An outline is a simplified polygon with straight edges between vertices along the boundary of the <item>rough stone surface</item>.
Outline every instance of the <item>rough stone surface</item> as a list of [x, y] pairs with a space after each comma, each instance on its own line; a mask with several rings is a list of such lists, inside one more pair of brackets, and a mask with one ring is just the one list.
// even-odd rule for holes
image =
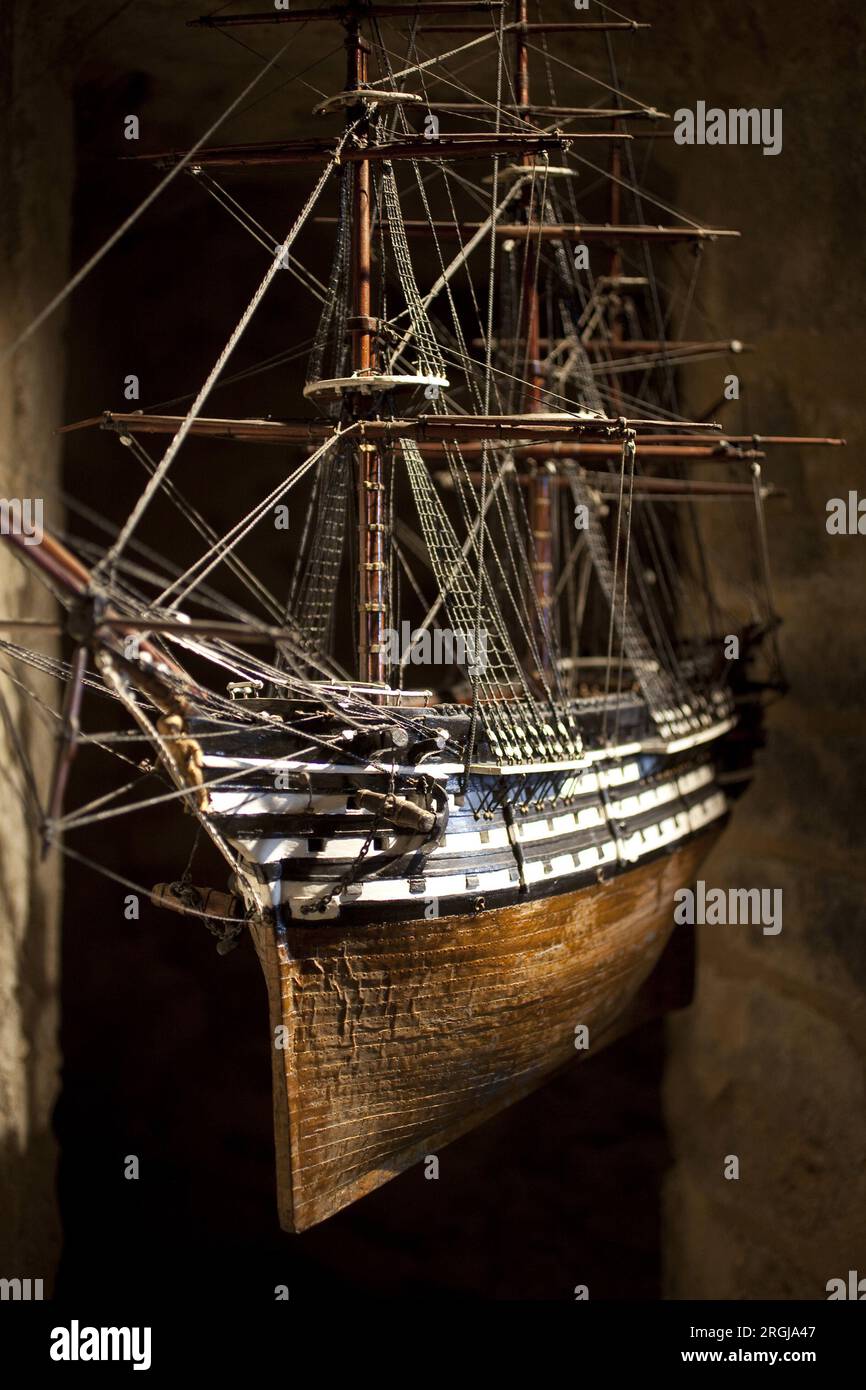
[[[863, 151], [848, 135], [860, 95], [866, 14], [842, 2], [822, 6], [819, 30], [813, 4], [771, 2], [759, 4], [691, 7], [640, 5], [670, 59], [655, 97], [671, 111], [703, 99], [710, 105], [783, 108], [784, 148], [776, 158], [749, 147], [665, 151], [672, 200], [709, 221], [743, 230], [743, 242], [711, 256], [697, 305], [720, 331], [758, 345], [758, 354], [700, 370], [693, 395], [698, 409], [720, 398], [722, 373], [738, 370], [746, 390], [722, 418], [730, 429], [846, 435], [846, 452], [786, 450], [766, 460], [765, 474], [789, 490], [791, 499], [770, 510], [776, 600], [784, 622], [781, 645], [792, 692], [771, 712], [769, 745], [760, 758], [758, 777], [703, 875], [709, 885], [782, 888], [783, 933], [769, 938], [751, 926], [701, 928], [698, 999], [689, 1014], [670, 1022], [666, 1101], [674, 1164], [665, 1189], [666, 1294], [679, 1298], [823, 1298], [827, 1279], [866, 1267], [866, 1111], [863, 1104], [864, 982], [862, 789], [866, 767], [862, 730], [864, 537], [829, 537], [825, 525], [827, 499], [866, 490], [862, 454], [862, 367], [866, 335], [851, 294], [862, 273], [856, 229], [863, 215]], [[738, 543], [734, 518], [720, 509], [712, 540], [714, 570], [723, 572]], [[726, 1154], [740, 1156], [740, 1180], [722, 1176]]]
[[[0, 775], [4, 830], [0, 840], [0, 1275], [43, 1279], [49, 1288], [60, 1243], [54, 1179], [57, 1152], [50, 1121], [58, 1090], [59, 882], [56, 864], [40, 865], [35, 838], [19, 811], [23, 782], [17, 750], [10, 743], [7, 719], [0, 719]], [[0, 79], [8, 119], [0, 150], [0, 276], [0, 342], [5, 348], [61, 285], [66, 275], [72, 174], [71, 105], [61, 77], [51, 62], [56, 32], [44, 7], [26, 2], [5, 8], [0, 31]], [[0, 372], [0, 490], [5, 498], [43, 498], [46, 527], [58, 519], [59, 444], [53, 432], [60, 420], [64, 370], [63, 316], [56, 317]], [[53, 751], [52, 730], [8, 675], [9, 671], [55, 707], [58, 697], [51, 680], [36, 674], [0, 654], [0, 707], [19, 728], [43, 799]], [[4, 546], [0, 550], [0, 608], [5, 616], [51, 616], [53, 606], [42, 587]]]

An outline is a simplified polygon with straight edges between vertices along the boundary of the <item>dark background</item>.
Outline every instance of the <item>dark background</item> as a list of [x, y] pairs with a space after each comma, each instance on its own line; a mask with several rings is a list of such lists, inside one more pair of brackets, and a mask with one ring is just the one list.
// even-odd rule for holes
[[[139, 922], [124, 920], [124, 889], [68, 862], [63, 892], [62, 1094], [56, 1111], [63, 1246], [57, 1291], [224, 1292], [228, 1300], [288, 1283], [295, 1298], [318, 1292], [483, 1299], [564, 1299], [583, 1283], [595, 1299], [823, 1297], [825, 1280], [866, 1263], [863, 1217], [863, 1012], [862, 705], [862, 539], [826, 537], [825, 501], [863, 483], [858, 437], [864, 333], [858, 310], [862, 208], [862, 7], [837, 3], [634, 3], [626, 11], [656, 27], [615, 41], [624, 89], [671, 112], [683, 104], [783, 106], [785, 150], [774, 160], [751, 148], [695, 151], [657, 142], [645, 185], [705, 223], [743, 228], [744, 242], [708, 252], [688, 336], [738, 337], [761, 345], [757, 355], [700, 369], [688, 379], [694, 410], [717, 400], [725, 371], [741, 371], [745, 398], [724, 417], [728, 428], [849, 435], [846, 455], [791, 450], [773, 457], [771, 473], [792, 495], [774, 514], [772, 543], [793, 695], [775, 712], [758, 782], [704, 876], [708, 882], [783, 886], [787, 924], [781, 939], [760, 938], [747, 928], [702, 941], [699, 1000], [672, 1028], [650, 1024], [442, 1152], [438, 1183], [414, 1169], [303, 1237], [281, 1235], [275, 1218], [266, 991], [249, 941], [221, 959], [203, 929], [142, 904]], [[179, 178], [70, 301], [65, 420], [123, 408], [123, 377], [138, 374], [144, 407], [197, 388], [264, 271], [267, 254], [185, 177]], [[143, 0], [128, 6], [55, 4], [51, 19], [75, 122], [70, 264], [77, 268], [154, 182], [148, 165], [124, 165], [123, 116], [141, 116], [141, 150], [188, 146], [256, 71], [256, 58], [224, 37], [183, 27], [196, 7]], [[173, 474], [221, 531], [283, 474], [284, 451], [188, 442]], [[142, 815], [76, 833], [73, 847], [139, 884], [173, 877], [192, 840], [192, 824]], [[338, 30], [306, 30], [218, 142], [310, 133], [315, 94], [293, 86], [261, 96], [341, 42]], [[92, 432], [67, 438], [63, 489], [114, 520], [125, 516], [145, 477], [112, 438]], [[232, 362], [235, 370], [312, 333], [314, 302], [281, 275]], [[231, 180], [232, 188], [268, 228], [284, 235], [310, 181], [291, 171]], [[217, 394], [206, 413], [296, 413], [303, 363]], [[199, 548], [165, 510], [153, 509], [141, 538], [184, 563]], [[557, 42], [557, 55], [604, 77], [604, 39]], [[721, 575], [740, 538], [736, 514], [727, 512], [712, 530], [711, 562]], [[96, 754], [77, 763], [72, 802], [99, 794], [106, 771]], [[289, 558], [253, 545], [245, 553], [280, 592]], [[324, 278], [329, 253], [322, 231], [307, 231], [297, 251]], [[326, 94], [344, 85], [340, 53], [308, 77]], [[686, 285], [692, 266], [685, 251], [658, 264], [674, 289]], [[590, 87], [555, 67], [559, 101], [583, 99]], [[280, 31], [243, 31], [259, 53], [274, 53]], [[741, 1183], [720, 1179], [725, 1154], [742, 1155]], [[123, 1179], [124, 1157], [138, 1155], [141, 1179]], [[90, 704], [89, 728], [106, 727], [107, 711]], [[32, 54], [34, 121], [42, 55]], [[73, 513], [72, 535], [98, 534]]]

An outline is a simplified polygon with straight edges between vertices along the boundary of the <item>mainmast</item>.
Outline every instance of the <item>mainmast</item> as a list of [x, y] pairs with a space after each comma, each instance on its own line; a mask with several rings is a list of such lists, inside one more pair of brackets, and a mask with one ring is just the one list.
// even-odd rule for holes
[[[358, 676], [363, 683], [384, 684], [387, 680], [385, 629], [387, 623], [388, 523], [386, 516], [383, 451], [379, 445], [364, 439], [357, 447], [358, 578]], [[353, 371], [365, 373], [375, 369], [375, 321], [371, 315], [371, 232], [372, 220], [370, 159], [361, 159], [353, 167], [352, 285], [353, 313], [347, 325], [353, 340]], [[360, 33], [360, 18], [353, 12], [347, 22], [347, 91], [361, 91], [367, 83], [369, 45]], [[368, 111], [360, 97], [357, 104], [347, 107], [347, 126], [355, 126], [355, 137], [366, 146], [371, 132]], [[364, 405], [360, 394], [350, 398], [351, 411], [357, 416]]]
[[[622, 261], [620, 245], [616, 245], [611, 248], [608, 270], [613, 313], [609, 317], [610, 339], [610, 351], [616, 353], [623, 339], [622, 312], [619, 283], [622, 272]], [[619, 225], [621, 217], [621, 198], [622, 152], [619, 144], [613, 143], [610, 153], [610, 172], [611, 176], [610, 199], [610, 221], [612, 225]], [[610, 400], [613, 410], [620, 415], [624, 412], [621, 384], [616, 376], [610, 378]]]
[[[535, 605], [535, 634], [541, 675], [548, 676], [552, 670], [553, 564], [551, 463], [546, 460], [540, 463], [533, 460], [527, 498], [530, 528], [532, 532], [531, 563]], [[540, 248], [533, 246], [532, 232], [528, 229], [524, 255], [522, 299], [526, 322], [524, 368], [526, 380], [523, 395], [523, 410], [528, 414], [542, 411], [544, 379], [540, 359], [540, 306], [537, 277]], [[529, 56], [527, 40], [528, 0], [515, 0], [517, 28], [515, 32], [515, 100], [519, 111], [531, 106]], [[534, 218], [534, 183], [530, 182], [523, 195], [526, 222], [530, 228]], [[532, 153], [525, 153], [521, 159], [523, 165], [531, 169], [536, 159]], [[543, 221], [543, 209], [537, 221]]]

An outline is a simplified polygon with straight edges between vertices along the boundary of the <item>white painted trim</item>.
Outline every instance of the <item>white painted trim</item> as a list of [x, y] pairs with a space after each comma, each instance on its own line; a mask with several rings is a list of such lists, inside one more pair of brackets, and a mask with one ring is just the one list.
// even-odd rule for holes
[[[609, 804], [609, 816], [617, 820], [631, 819], [713, 782], [715, 769], [709, 763], [682, 776]], [[522, 844], [531, 845], [558, 838], [565, 834], [603, 826], [607, 819], [600, 803], [573, 812], [535, 818], [515, 825], [515, 838]], [[430, 853], [431, 862], [458, 853], [494, 851], [508, 848], [510, 841], [507, 827], [498, 825], [491, 828], [449, 833]], [[263, 835], [243, 844], [233, 837], [233, 843], [246, 857], [260, 864], [269, 864], [284, 859], [309, 858], [308, 836]], [[366, 835], [355, 837], [323, 836], [324, 847], [312, 853], [319, 860], [340, 860], [356, 858], [366, 842]], [[384, 828], [377, 837], [384, 841], [383, 848], [397, 855], [404, 853], [413, 836]], [[270, 795], [250, 798], [239, 814], [265, 815], [273, 812], [272, 802], [280, 798]], [[636, 843], [636, 832], [621, 842], [621, 852], [626, 860], [632, 857], [627, 847]], [[363, 815], [360, 811], [347, 812], [339, 797], [328, 797], [327, 801], [337, 803], [335, 809], [347, 815]], [[307, 803], [306, 798], [299, 798], [303, 810]], [[285, 810], [281, 799], [277, 810]]]
[[[347, 904], [416, 901], [420, 904], [441, 897], [472, 897], [514, 886], [509, 869], [475, 874], [477, 885], [467, 890], [465, 872], [440, 876], [425, 874], [425, 892], [411, 893], [407, 878], [369, 880], [360, 885], [360, 893], [342, 900]], [[724, 815], [727, 809], [727, 800], [722, 792], [716, 791], [712, 796], [686, 811], [682, 811], [625, 838], [621, 845], [622, 858], [627, 863], [638, 863], [640, 859], [699, 830]], [[552, 868], [546, 873], [543, 860], [525, 864], [526, 883], [550, 882], [578, 871], [615, 862], [619, 856], [614, 840], [601, 845], [559, 854], [550, 861]], [[294, 919], [313, 922], [319, 918], [295, 912], [295, 906], [322, 897], [327, 890], [327, 884], [282, 880], [266, 887], [272, 890], [274, 901], [290, 905]], [[324, 917], [336, 917], [337, 909], [333, 902]]]

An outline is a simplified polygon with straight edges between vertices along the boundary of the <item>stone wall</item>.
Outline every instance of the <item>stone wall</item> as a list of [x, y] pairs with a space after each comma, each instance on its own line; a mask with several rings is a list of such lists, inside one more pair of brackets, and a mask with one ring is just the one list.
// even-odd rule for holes
[[[19, 761], [0, 718], [0, 780], [4, 819], [0, 846], [0, 1275], [43, 1279], [49, 1287], [60, 1244], [55, 1192], [56, 1145], [50, 1125], [58, 1089], [59, 879], [57, 862], [40, 863], [36, 842], [16, 805], [22, 784]], [[0, 29], [0, 74], [4, 114], [0, 166], [0, 345], [6, 347], [66, 280], [73, 159], [70, 99], [57, 72], [56, 25], [44, 7], [23, 0], [4, 8]], [[54, 431], [60, 420], [64, 372], [63, 317], [58, 314], [0, 371], [0, 491], [5, 498], [44, 498], [46, 527], [56, 516], [60, 448]], [[12, 662], [0, 656], [0, 692], [11, 717], [19, 726], [44, 799], [53, 750], [53, 734], [5, 672], [10, 669], [56, 708], [58, 695], [51, 682]], [[4, 545], [0, 550], [0, 608], [5, 616], [51, 616], [53, 607], [42, 586]]]
[[[669, 57], [656, 98], [671, 110], [705, 99], [708, 105], [783, 108], [783, 151], [774, 158], [752, 148], [667, 150], [664, 160], [674, 201], [711, 223], [742, 229], [742, 243], [712, 249], [697, 303], [720, 332], [757, 344], [757, 354], [709, 369], [697, 379], [691, 402], [699, 408], [720, 398], [723, 372], [739, 371], [746, 391], [723, 417], [728, 427], [848, 436], [847, 451], [785, 449], [769, 456], [764, 471], [791, 494], [787, 503], [770, 504], [771, 547], [790, 695], [769, 714], [769, 740], [757, 776], [703, 877], [708, 885], [781, 888], [784, 930], [776, 937], [749, 926], [700, 928], [698, 1000], [688, 1013], [670, 1022], [665, 1103], [674, 1160], [665, 1203], [666, 1293], [672, 1298], [824, 1298], [827, 1279], [866, 1268], [866, 1121], [864, 1073], [866, 955], [862, 796], [866, 770], [862, 694], [866, 680], [862, 603], [866, 537], [827, 535], [826, 501], [866, 487], [862, 448], [862, 365], [866, 357], [866, 329], [856, 301], [862, 298], [863, 152], [853, 132], [862, 92], [866, 13], [848, 3], [770, 3], [638, 8], [655, 23], [649, 42]], [[722, 572], [739, 545], [733, 512], [722, 512], [711, 533], [713, 567]], [[724, 1179], [725, 1155], [739, 1156], [740, 1180]]]

